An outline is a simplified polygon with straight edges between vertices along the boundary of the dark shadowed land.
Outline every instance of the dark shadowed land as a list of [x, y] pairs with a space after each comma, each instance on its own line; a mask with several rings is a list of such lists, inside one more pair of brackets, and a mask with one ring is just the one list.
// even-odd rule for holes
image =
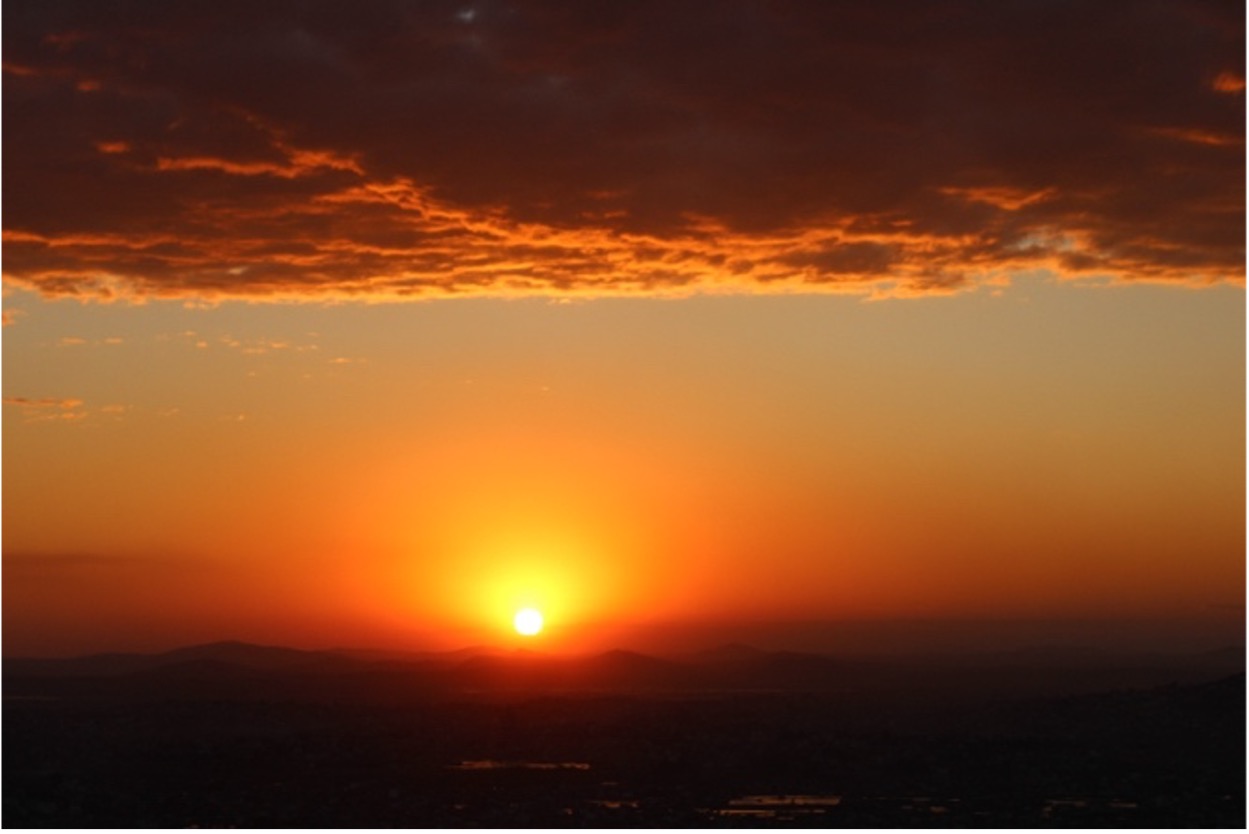
[[4, 822], [16, 827], [267, 826], [604, 826], [682, 825], [917, 826], [1245, 826], [1245, 682], [1243, 649], [1191, 654], [1121, 654], [1063, 649], [879, 659], [764, 651], [741, 644], [665, 658], [622, 651], [570, 658], [484, 648], [441, 654], [305, 651], [222, 642], [159, 654], [4, 660]]

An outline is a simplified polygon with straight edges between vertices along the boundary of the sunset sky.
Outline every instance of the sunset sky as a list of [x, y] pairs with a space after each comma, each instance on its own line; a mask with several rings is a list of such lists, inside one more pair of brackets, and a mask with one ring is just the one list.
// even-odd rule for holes
[[[1218, 2], [454, 2], [15, 2], [3, 14], [3, 648], [6, 655], [157, 649], [226, 638], [292, 645], [447, 649], [478, 642], [568, 650], [726, 640], [838, 648], [870, 631], [1032, 641], [1079, 640], [1206, 648], [1243, 641], [1245, 588], [1245, 25], [1243, 4]], [[542, 610], [548, 628], [535, 639], [515, 636], [511, 617], [524, 605]]]

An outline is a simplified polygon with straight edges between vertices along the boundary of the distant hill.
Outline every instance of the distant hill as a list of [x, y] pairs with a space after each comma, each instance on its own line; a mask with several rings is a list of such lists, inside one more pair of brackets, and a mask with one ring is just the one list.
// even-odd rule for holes
[[66, 659], [5, 659], [3, 665], [5, 698], [292, 698], [300, 700], [405, 701], [414, 698], [513, 696], [583, 692], [670, 695], [697, 693], [825, 692], [883, 693], [893, 697], [964, 697], [990, 695], [1054, 695], [1208, 681], [1245, 671], [1243, 649], [1188, 655], [1120, 655], [1054, 646], [989, 655], [929, 656], [908, 659], [846, 659], [817, 654], [764, 650], [737, 643], [679, 657], [662, 658], [621, 649], [585, 656], [564, 656], [482, 646], [444, 653], [404, 653], [345, 650], [310, 651], [225, 640], [153, 654], [106, 654]]
[[3, 669], [6, 676], [111, 676], [124, 675], [197, 661], [211, 662], [222, 668], [234, 666], [260, 670], [285, 670], [322, 668], [350, 663], [350, 658], [333, 652], [299, 650], [290, 648], [258, 645], [237, 641], [221, 641], [180, 648], [156, 654], [124, 653], [100, 654], [74, 658], [20, 658], [3, 660]]
[[743, 643], [730, 643], [683, 656], [688, 660], [700, 663], [724, 663], [747, 662], [768, 654], [766, 651]]
[[327, 652], [312, 652], [282, 647], [258, 645], [237, 641], [221, 641], [176, 649], [156, 656], [162, 663], [198, 660], [208, 660], [260, 669], [287, 669], [328, 660], [342, 660], [342, 656]]

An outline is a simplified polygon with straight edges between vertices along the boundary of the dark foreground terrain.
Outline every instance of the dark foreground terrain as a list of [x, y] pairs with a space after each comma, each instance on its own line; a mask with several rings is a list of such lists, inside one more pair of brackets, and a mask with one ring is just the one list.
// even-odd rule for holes
[[9, 827], [356, 826], [1022, 826], [1243, 827], [1245, 823], [1245, 679], [1240, 651], [1189, 658], [1112, 658], [1049, 652], [873, 663], [730, 647], [677, 660], [620, 652], [573, 660], [483, 652], [400, 658], [219, 644], [153, 656], [119, 655], [62, 661], [5, 660], [3, 730], [3, 823]]

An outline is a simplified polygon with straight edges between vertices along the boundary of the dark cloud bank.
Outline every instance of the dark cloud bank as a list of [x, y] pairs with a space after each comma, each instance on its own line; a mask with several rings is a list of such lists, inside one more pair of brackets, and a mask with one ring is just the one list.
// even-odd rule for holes
[[1048, 268], [1065, 275], [1195, 283], [1244, 281], [1244, 5], [1235, 2], [813, 2], [109, 3], [19, 0], [4, 10], [4, 267], [6, 281], [52, 295], [287, 298], [845, 290], [886, 294], [938, 293], [998, 280], [1019, 269]]

